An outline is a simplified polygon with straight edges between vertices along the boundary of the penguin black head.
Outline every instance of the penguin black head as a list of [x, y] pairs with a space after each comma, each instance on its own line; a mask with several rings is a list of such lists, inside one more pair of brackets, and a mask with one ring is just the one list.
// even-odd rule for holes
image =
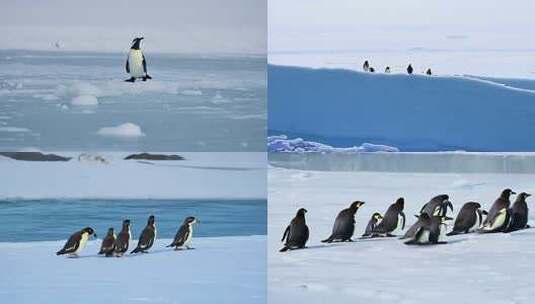
[[114, 233], [114, 228], [112, 227], [111, 226], [108, 230], [107, 235], [113, 235]]
[[148, 219], [148, 225], [154, 225], [155, 221], [155, 217], [152, 215], [150, 215]]
[[126, 227], [130, 226], [130, 221], [131, 220], [128, 219], [124, 220], [122, 224], [124, 228], [126, 225]]
[[402, 197], [398, 198], [395, 204], [401, 209], [405, 208], [404, 207], [404, 199], [405, 198]]
[[383, 218], [383, 217], [380, 213], [376, 212], [372, 215], [372, 218], [376, 220], [376, 221], [384, 219]]
[[356, 210], [361, 207], [361, 206], [365, 204], [365, 202], [359, 201], [355, 201], [350, 205], [350, 209]]
[[304, 216], [307, 212], [308, 211], [304, 208], [300, 208], [300, 210], [299, 208], [296, 214], [296, 216], [301, 216], [305, 217]]
[[501, 194], [501, 197], [504, 198], [509, 199], [510, 195], [512, 194], [516, 194], [516, 192], [512, 191], [512, 190], [508, 188], [504, 190], [503, 190]]
[[484, 215], [488, 215], [488, 211], [486, 210], [481, 210], [481, 213]]
[[520, 197], [518, 198], [524, 200], [528, 197], [532, 195], [530, 194], [525, 192], [521, 192], [518, 197]]
[[474, 209], [478, 209], [481, 208], [481, 204], [477, 202], [471, 201], [469, 203], [468, 201], [465, 205], [469, 207]]
[[143, 41], [144, 37], [138, 37], [140, 38], [135, 38], [133, 39], [131, 49], [140, 49], [140, 43], [142, 39]]
[[82, 233], [88, 233], [90, 236], [93, 235], [96, 237], [97, 236], [94, 230], [94, 229], [91, 228], [91, 227], [87, 227], [82, 229]]
[[195, 218], [196, 217], [191, 216], [187, 217], [184, 221], [184, 224], [193, 224], [197, 222], [197, 219]]

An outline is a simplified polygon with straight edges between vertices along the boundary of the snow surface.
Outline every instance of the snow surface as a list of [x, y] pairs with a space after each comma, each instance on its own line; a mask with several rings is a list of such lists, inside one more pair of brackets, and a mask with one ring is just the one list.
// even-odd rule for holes
[[[360, 240], [350, 243], [325, 245], [319, 242], [330, 233], [335, 216], [340, 210], [348, 207], [351, 202], [358, 199], [367, 202], [356, 214], [356, 235], [360, 236], [372, 214], [377, 211], [384, 214], [388, 206], [401, 196], [405, 198], [405, 211], [408, 225], [412, 224], [419, 208], [433, 196], [440, 193], [448, 193], [454, 205], [455, 215], [464, 203], [470, 200], [479, 201], [487, 210], [503, 188], [510, 187], [517, 191], [534, 192], [535, 174], [482, 174], [367, 172], [327, 172], [273, 168], [269, 168], [268, 243], [268, 291], [270, 303], [405, 303], [482, 303], [493, 304], [510, 303], [525, 304], [534, 302], [535, 292], [532, 283], [535, 279], [535, 263], [534, 228], [509, 234], [463, 235], [444, 238], [449, 244], [417, 248], [408, 246], [394, 238], [366, 240]], [[278, 252], [282, 245], [280, 239], [285, 228], [301, 206], [308, 210], [306, 217], [311, 234], [307, 249], [283, 253]]]
[[368, 142], [396, 147], [403, 151], [433, 151], [456, 150], [479, 151], [535, 151], [535, 142], [526, 138], [526, 134], [535, 132], [535, 92], [530, 86], [514, 87], [500, 83], [471, 77], [452, 76], [448, 77], [412, 75], [367, 73], [341, 70], [297, 68], [270, 65], [268, 69], [269, 93], [270, 100], [269, 105], [268, 130], [272, 135], [284, 134], [322, 143], [333, 146], [353, 146]]
[[89, 162], [83, 157], [81, 162], [77, 159], [83, 152], [49, 152], [74, 158], [67, 162], [34, 162], [18, 161], [0, 156], [0, 198], [23, 198], [27, 199], [54, 198], [163, 198], [178, 199], [182, 198], [199, 199], [266, 198], [266, 154], [259, 152], [239, 152], [173, 153], [186, 157], [185, 161], [145, 161], [123, 160], [130, 152], [110, 152], [98, 154], [107, 162]]
[[348, 153], [367, 152], [399, 152], [398, 148], [382, 145], [376, 145], [368, 143], [365, 143], [357, 147], [356, 146], [347, 148], [337, 148], [316, 142], [306, 141], [301, 138], [290, 139], [285, 135], [280, 135], [278, 136], [269, 136], [267, 140], [268, 142], [268, 152], [344, 152]]
[[129, 123], [124, 123], [114, 127], [104, 127], [98, 130], [97, 134], [104, 136], [119, 137], [135, 137], [146, 136], [141, 130], [139, 126], [133, 123], [127, 122]]
[[56, 241], [17, 243], [0, 243], [0, 251], [2, 255], [1, 267], [5, 276], [0, 285], [0, 302], [7, 303], [183, 303], [266, 303], [266, 236], [242, 236], [238, 237], [193, 238], [194, 250], [175, 251], [164, 247], [172, 240], [158, 239], [149, 254], [134, 256], [129, 255], [122, 258], [106, 258], [95, 255], [100, 245], [100, 240], [90, 241], [78, 259], [56, 256], [55, 252], [63, 246], [64, 241]]

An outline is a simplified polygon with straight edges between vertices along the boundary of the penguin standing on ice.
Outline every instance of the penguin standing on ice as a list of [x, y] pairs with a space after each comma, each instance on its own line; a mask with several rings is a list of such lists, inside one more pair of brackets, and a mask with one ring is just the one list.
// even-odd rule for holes
[[427, 203], [423, 206], [420, 212], [421, 213], [425, 213], [429, 215], [430, 216], [445, 216], [447, 212], [447, 210], [449, 207], [453, 213], [453, 206], [451, 202], [449, 200], [449, 196], [446, 194], [442, 194], [434, 197]]
[[527, 196], [528, 197], [532, 195], [525, 192], [521, 192], [517, 197], [510, 211], [511, 215], [511, 222], [507, 230], [509, 232], [527, 228], [529, 228], [529, 225], [527, 225], [528, 217], [528, 212], [529, 210], [526, 201]]
[[351, 204], [349, 208], [342, 210], [337, 216], [334, 223], [331, 235], [327, 239], [320, 241], [324, 243], [352, 241], [352, 237], [354, 233], [355, 227], [355, 215], [359, 208], [366, 203], [360, 201], [356, 201]]
[[517, 194], [510, 189], [504, 189], [501, 194], [499, 198], [494, 202], [489, 212], [487, 217], [483, 223], [482, 227], [478, 231], [481, 233], [485, 233], [500, 232], [504, 231], [507, 227], [509, 223], [510, 215], [509, 209], [510, 205], [510, 198], [511, 194]]
[[418, 221], [419, 225], [414, 235], [411, 239], [405, 242], [406, 245], [423, 245], [440, 244], [444, 244], [447, 242], [441, 242], [439, 239], [441, 235], [442, 226], [446, 226], [446, 221], [453, 219], [446, 216], [430, 216], [424, 213], [419, 216]]
[[155, 222], [155, 218], [153, 215], [149, 216], [148, 222], [146, 226], [142, 232], [139, 238], [137, 246], [134, 250], [132, 250], [131, 254], [138, 253], [138, 252], [145, 253], [153, 246], [157, 231], [156, 230]]
[[390, 74], [391, 73], [391, 69], [388, 65], [385, 69], [385, 73], [387, 74]]
[[126, 219], [127, 220], [124, 220], [122, 224], [122, 228], [116, 240], [115, 251], [116, 256], [122, 256], [128, 249], [130, 240], [131, 240], [130, 220]]
[[131, 82], [135, 82], [135, 80], [139, 78], [145, 81], [148, 79], [152, 79], [152, 77], [148, 75], [147, 71], [146, 62], [144, 55], [140, 48], [140, 44], [143, 37], [139, 37], [141, 38], [136, 38], [132, 41], [132, 45], [130, 49], [126, 63], [126, 72], [132, 77], [124, 81]]
[[98, 253], [99, 255], [103, 254], [107, 257], [109, 257], [113, 255], [115, 249], [116, 241], [116, 236], [114, 232], [114, 228], [109, 228], [108, 232], [106, 236], [102, 242], [100, 251]]
[[376, 228], [378, 224], [382, 221], [384, 217], [379, 213], [377, 212], [375, 212], [372, 216], [368, 223], [366, 227], [365, 232], [361, 237], [364, 238], [369, 237], [373, 237], [373, 232]]
[[62, 249], [55, 254], [59, 255], [68, 254], [73, 257], [78, 257], [79, 252], [84, 249], [90, 236], [96, 237], [95, 231], [90, 227], [86, 227], [70, 236], [66, 243]]
[[432, 74], [432, 72], [430, 68], [428, 68], [426, 72], [426, 76], [427, 75], [431, 76]]
[[307, 211], [305, 208], [300, 208], [297, 212], [295, 217], [291, 221], [290, 225], [288, 225], [285, 231], [281, 240], [284, 244], [284, 247], [279, 252], [284, 252], [290, 250], [305, 248], [306, 243], [309, 238], [309, 229], [306, 224], [305, 215]]
[[363, 65], [363, 70], [364, 72], [368, 72], [369, 70], [369, 62], [366, 60]]
[[463, 206], [459, 212], [455, 221], [454, 224], [453, 230], [447, 234], [449, 236], [463, 233], [467, 233], [475, 231], [479, 228], [483, 221], [483, 216], [486, 211], [481, 210], [481, 205], [476, 202], [466, 202]]
[[407, 68], [407, 72], [408, 74], [412, 74], [413, 72], [413, 68], [410, 63]]
[[188, 249], [195, 249], [191, 245], [192, 238], [193, 232], [193, 224], [197, 223], [197, 219], [195, 217], [189, 216], [183, 222], [174, 238], [173, 242], [166, 247], [175, 247], [175, 251], [183, 248]]
[[385, 214], [383, 219], [372, 232], [376, 235], [383, 235], [391, 237], [395, 235], [390, 234], [400, 226], [402, 231], [405, 227], [406, 216], [403, 212], [404, 206], [404, 199], [405, 198], [401, 197], [396, 200], [396, 202], [389, 206]]

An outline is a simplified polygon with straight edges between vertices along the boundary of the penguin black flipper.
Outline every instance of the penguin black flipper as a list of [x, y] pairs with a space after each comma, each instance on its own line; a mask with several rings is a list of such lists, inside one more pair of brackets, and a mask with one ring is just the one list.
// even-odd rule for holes
[[284, 242], [287, 238], [289, 234], [290, 230], [290, 226], [289, 224], [283, 234], [281, 241], [282, 242]]
[[146, 61], [144, 55], [142, 55], [142, 61], [143, 69], [145, 74], [145, 78], [144, 76], [143, 81], [146, 81], [146, 79], [152, 79], [152, 77], [148, 75], [146, 65]]
[[131, 254], [135, 253], [142, 252], [151, 248], [153, 244], [155, 236], [154, 232], [150, 227], [146, 227], [143, 231], [139, 239], [137, 247], [131, 252]]
[[127, 73], [130, 73], [129, 63], [128, 56], [127, 58], [125, 68]]
[[75, 252], [78, 249], [82, 235], [81, 231], [74, 233], [67, 241], [63, 248], [55, 254], [60, 255], [67, 254]]
[[103, 240], [100, 251], [98, 253], [99, 255], [104, 254], [107, 256], [111, 255], [114, 251], [115, 250], [116, 240], [114, 236], [115, 235], [109, 235]]

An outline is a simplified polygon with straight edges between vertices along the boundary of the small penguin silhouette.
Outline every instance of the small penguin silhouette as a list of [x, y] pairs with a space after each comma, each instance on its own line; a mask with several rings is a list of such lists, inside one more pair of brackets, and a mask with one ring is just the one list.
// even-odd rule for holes
[[375, 71], [376, 70], [372, 67], [370, 67], [369, 70], [369, 72], [374, 73]]
[[385, 73], [389, 74], [391, 71], [390, 67], [388, 65], [385, 69]]
[[407, 72], [408, 74], [412, 74], [413, 73], [413, 69], [410, 63], [407, 68]]
[[369, 62], [366, 60], [363, 65], [363, 70], [366, 72], [370, 71], [369, 70]]
[[426, 72], [427, 75], [432, 75], [431, 69], [429, 67]]

